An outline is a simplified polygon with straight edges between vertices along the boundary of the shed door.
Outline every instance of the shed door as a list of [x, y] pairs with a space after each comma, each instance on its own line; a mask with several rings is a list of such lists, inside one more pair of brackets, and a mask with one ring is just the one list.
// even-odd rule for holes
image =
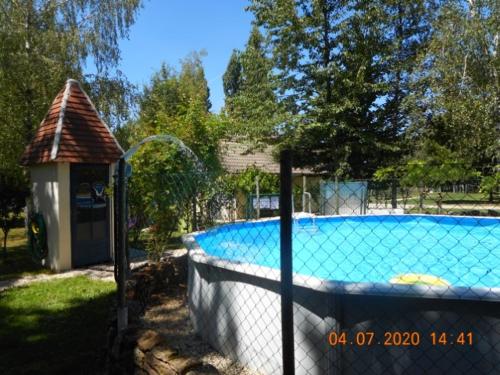
[[71, 216], [72, 220], [72, 263], [73, 267], [81, 266], [105, 262], [110, 260], [110, 228], [109, 200], [106, 194], [105, 190], [109, 182], [109, 165], [72, 164], [71, 167], [71, 208], [72, 212]]

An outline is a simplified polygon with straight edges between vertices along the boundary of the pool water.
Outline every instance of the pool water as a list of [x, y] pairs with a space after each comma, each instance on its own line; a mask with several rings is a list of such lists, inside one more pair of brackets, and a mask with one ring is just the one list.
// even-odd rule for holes
[[[432, 275], [445, 279], [453, 286], [472, 287], [500, 287], [500, 218], [484, 218], [417, 215], [388, 215], [384, 216], [324, 217], [294, 221], [293, 232], [293, 267], [295, 273], [335, 281], [385, 283], [396, 276], [411, 273]], [[256, 264], [279, 269], [279, 220], [269, 220], [225, 225], [197, 235], [196, 240], [202, 249], [209, 255], [233, 261]]]

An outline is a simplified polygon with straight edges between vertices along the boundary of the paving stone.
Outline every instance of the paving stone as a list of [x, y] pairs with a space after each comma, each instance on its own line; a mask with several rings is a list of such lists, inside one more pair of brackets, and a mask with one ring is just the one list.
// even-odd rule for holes
[[149, 351], [163, 341], [162, 337], [156, 332], [151, 330], [148, 330], [141, 334], [140, 335], [137, 341], [137, 346], [144, 352]]
[[202, 365], [189, 369], [184, 373], [181, 375], [219, 375], [219, 371], [213, 366], [208, 364], [202, 364]]

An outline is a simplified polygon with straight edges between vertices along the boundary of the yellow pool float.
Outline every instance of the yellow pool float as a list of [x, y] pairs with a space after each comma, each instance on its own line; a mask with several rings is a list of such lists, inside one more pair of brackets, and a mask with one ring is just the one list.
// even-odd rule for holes
[[451, 284], [446, 280], [442, 278], [436, 276], [424, 274], [418, 274], [411, 273], [407, 274], [398, 275], [389, 280], [391, 284], [419, 285], [440, 286], [450, 286]]

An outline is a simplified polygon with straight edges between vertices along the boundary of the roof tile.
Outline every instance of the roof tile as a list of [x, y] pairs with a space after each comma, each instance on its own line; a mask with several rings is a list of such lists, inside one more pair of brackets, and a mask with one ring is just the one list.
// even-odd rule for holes
[[[273, 146], [266, 146], [262, 149], [251, 149], [246, 145], [241, 143], [228, 141], [224, 141], [220, 143], [220, 157], [221, 163], [225, 170], [230, 173], [239, 173], [243, 172], [250, 167], [255, 167], [267, 173], [278, 174], [280, 173], [280, 164], [273, 158]], [[293, 174], [303, 175], [315, 175], [316, 173], [310, 169], [300, 168], [293, 168]]]
[[106, 164], [116, 162], [124, 152], [108, 127], [101, 119], [94, 106], [77, 81], [71, 79], [66, 82], [65, 87], [58, 93], [32, 140], [25, 150], [21, 159], [21, 165], [31, 165], [52, 162], [89, 163], [101, 163]]

